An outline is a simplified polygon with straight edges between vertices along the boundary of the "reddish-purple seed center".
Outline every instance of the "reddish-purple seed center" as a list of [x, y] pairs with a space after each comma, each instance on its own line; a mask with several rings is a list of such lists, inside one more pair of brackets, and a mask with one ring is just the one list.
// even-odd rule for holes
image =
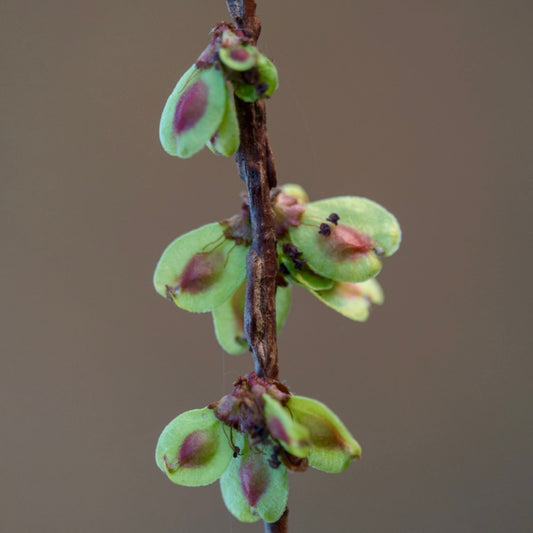
[[351, 227], [340, 223], [339, 225], [331, 228], [331, 234], [326, 237], [321, 237], [331, 251], [337, 261], [353, 260], [357, 259], [360, 255], [368, 252], [373, 248], [374, 244], [371, 238], [367, 235], [358, 231]]
[[187, 436], [180, 447], [178, 461], [179, 465], [184, 468], [192, 468], [200, 466], [206, 463], [214, 454], [216, 450], [215, 441], [208, 432], [197, 430]]
[[268, 428], [272, 437], [275, 439], [288, 443], [290, 439], [283, 425], [280, 420], [276, 417], [271, 417], [268, 421]]
[[179, 280], [179, 286], [182, 291], [194, 294], [204, 291], [211, 287], [221, 273], [221, 268], [223, 264], [224, 258], [223, 254], [219, 253], [198, 253], [193, 256], [187, 264], [182, 273]]
[[262, 496], [266, 491], [268, 486], [268, 473], [266, 470], [259, 457], [254, 457], [242, 465], [239, 473], [243, 492], [250, 506], [255, 507]]
[[313, 445], [323, 448], [330, 449], [343, 449], [344, 440], [335, 427], [328, 421], [312, 414], [304, 415], [300, 421], [300, 422], [308, 428], [310, 432]]
[[207, 107], [208, 97], [209, 90], [207, 86], [202, 80], [198, 80], [178, 100], [174, 117], [174, 130], [178, 135], [194, 127], [204, 114]]
[[243, 62], [248, 60], [250, 56], [249, 52], [244, 49], [240, 48], [238, 48], [231, 50], [230, 55], [230, 56], [232, 60]]
[[232, 309], [236, 323], [240, 331], [244, 332], [244, 303], [246, 286], [243, 284], [234, 294], [231, 299]]

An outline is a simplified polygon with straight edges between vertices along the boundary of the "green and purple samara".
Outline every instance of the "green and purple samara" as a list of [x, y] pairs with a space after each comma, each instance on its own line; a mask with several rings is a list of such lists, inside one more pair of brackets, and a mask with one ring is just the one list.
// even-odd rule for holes
[[285, 510], [288, 496], [287, 470], [304, 471], [309, 466], [325, 472], [341, 473], [353, 459], [361, 456], [360, 446], [337, 416], [322, 403], [309, 398], [291, 395], [284, 385], [276, 381], [267, 381], [252, 373], [236, 381], [233, 392], [205, 408], [188, 411], [180, 415], [167, 425], [160, 436], [156, 450], [156, 463], [173, 483], [188, 486], [208, 485], [219, 479], [223, 500], [229, 511], [241, 522], [254, 522], [261, 519], [267, 522], [277, 522]]

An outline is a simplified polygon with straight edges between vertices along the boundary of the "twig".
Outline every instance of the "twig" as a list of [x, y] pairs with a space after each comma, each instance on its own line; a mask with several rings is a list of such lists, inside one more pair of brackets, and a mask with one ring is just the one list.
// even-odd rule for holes
[[269, 147], [266, 134], [265, 115], [265, 106], [263, 101], [248, 104], [236, 98], [237, 115], [241, 129], [241, 144], [236, 156], [240, 176], [246, 184], [248, 192], [252, 233], [252, 243], [247, 262], [247, 285], [245, 307], [245, 330], [253, 355], [256, 374], [267, 379], [275, 379], [278, 375], [278, 361], [276, 331], [276, 315], [275, 302], [277, 269], [276, 240], [270, 194], [269, 175], [268, 169], [274, 165], [269, 157]]
[[[235, 97], [236, 110], [241, 133], [240, 146], [236, 156], [236, 160], [240, 176], [246, 185], [248, 193], [252, 234], [252, 243], [247, 262], [247, 281], [245, 305], [245, 331], [253, 356], [256, 374], [267, 379], [276, 379], [278, 375], [278, 359], [276, 329], [276, 312], [275, 303], [277, 270], [276, 239], [270, 193], [270, 188], [276, 185], [276, 173], [266, 128], [266, 113], [264, 100], [259, 100], [253, 103], [247, 103]], [[259, 19], [255, 16], [256, 0], [226, 0], [228, 9], [237, 27], [243, 30], [253, 43], [257, 42], [261, 27]], [[288, 508], [279, 520], [273, 524], [265, 523], [265, 533], [286, 533], [288, 529]]]

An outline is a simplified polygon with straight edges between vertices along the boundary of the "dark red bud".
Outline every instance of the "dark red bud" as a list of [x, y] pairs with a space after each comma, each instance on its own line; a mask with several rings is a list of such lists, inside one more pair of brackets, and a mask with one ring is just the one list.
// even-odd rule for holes
[[274, 198], [273, 206], [275, 216], [276, 234], [279, 236], [284, 234], [290, 226], [295, 227], [300, 226], [302, 216], [306, 209], [305, 205], [299, 203], [297, 198], [288, 195], [281, 191]]
[[234, 397], [232, 394], [228, 394], [220, 400], [214, 410], [215, 416], [225, 424], [236, 429], [239, 429], [241, 414], [241, 409], [240, 407], [241, 403], [239, 399]]

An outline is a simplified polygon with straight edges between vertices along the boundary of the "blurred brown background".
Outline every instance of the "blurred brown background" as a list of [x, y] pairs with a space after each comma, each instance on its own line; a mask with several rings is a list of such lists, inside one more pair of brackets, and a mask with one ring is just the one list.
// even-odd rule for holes
[[[291, 531], [376, 532], [531, 532], [531, 358], [526, 349], [531, 326], [527, 303], [530, 282], [529, 185], [532, 176], [533, 6], [530, 1], [262, 1], [258, 2], [264, 30], [259, 46], [279, 67], [281, 86], [269, 103], [269, 128], [281, 182], [301, 182], [313, 199], [344, 194], [368, 196], [389, 208], [402, 223], [405, 238], [400, 252], [388, 261], [380, 278], [388, 300], [362, 325], [343, 319], [301, 290], [295, 290], [290, 318], [280, 337], [282, 377], [294, 392], [319, 398], [339, 413], [363, 446], [364, 458], [338, 477], [313, 471], [291, 476]], [[227, 17], [224, 1], [5, 0], [3, 10], [1, 234], [2, 238], [2, 325], [0, 479], [0, 530], [7, 532], [260, 532], [261, 525], [241, 525], [226, 514], [217, 485], [193, 490], [172, 485], [156, 467], [152, 456], [159, 432], [177, 413], [204, 405], [229, 391], [234, 378], [252, 369], [249, 357], [226, 357], [216, 343], [209, 315], [192, 315], [173, 307], [154, 292], [150, 278], [161, 251], [178, 234], [237, 212], [241, 188], [232, 159], [218, 158], [206, 151], [186, 162], [165, 155], [157, 135], [160, 111], [174, 84], [205, 46], [211, 26]]]

